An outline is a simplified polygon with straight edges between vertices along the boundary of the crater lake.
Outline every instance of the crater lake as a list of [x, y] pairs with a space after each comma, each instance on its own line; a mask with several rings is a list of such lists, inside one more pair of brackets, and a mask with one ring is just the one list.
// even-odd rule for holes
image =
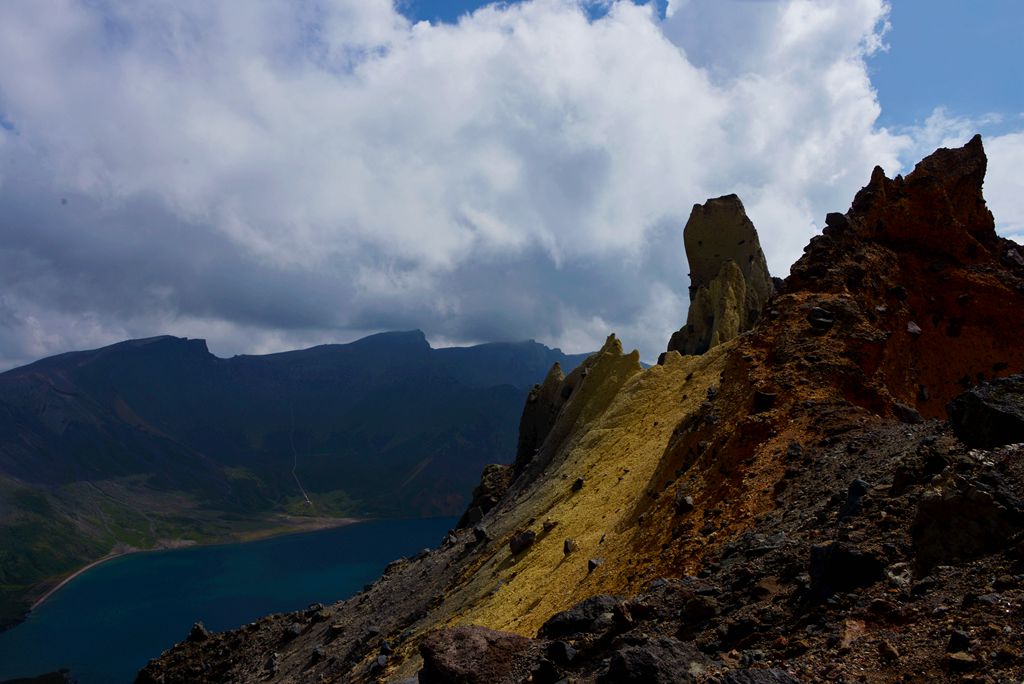
[[186, 637], [194, 622], [201, 621], [212, 632], [239, 627], [269, 613], [299, 610], [317, 602], [327, 604], [348, 598], [379, 576], [388, 562], [438, 545], [447, 530], [455, 525], [457, 518], [401, 520], [377, 520], [317, 531], [242, 543], [130, 554], [102, 563], [74, 578], [29, 614], [25, 621], [0, 634], [0, 681], [43, 674], [65, 668], [79, 684], [129, 684], [147, 661]]

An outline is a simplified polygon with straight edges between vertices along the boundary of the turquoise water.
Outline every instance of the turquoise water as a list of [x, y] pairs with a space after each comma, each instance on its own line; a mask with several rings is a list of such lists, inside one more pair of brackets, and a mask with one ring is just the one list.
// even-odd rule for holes
[[185, 637], [194, 621], [203, 621], [209, 629], [218, 631], [237, 627], [269, 613], [301, 609], [314, 602], [328, 603], [347, 598], [378, 577], [388, 562], [437, 545], [456, 518], [418, 520], [383, 520], [241, 544], [191, 548], [126, 556], [104, 563], [76, 578], [29, 615], [25, 622], [0, 634], [0, 681], [66, 668], [82, 684], [128, 684], [146, 662]]

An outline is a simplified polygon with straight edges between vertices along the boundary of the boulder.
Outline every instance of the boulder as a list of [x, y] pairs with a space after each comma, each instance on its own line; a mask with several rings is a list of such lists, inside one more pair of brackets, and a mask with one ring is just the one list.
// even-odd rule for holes
[[420, 644], [420, 653], [423, 659], [423, 666], [419, 673], [419, 684], [495, 684], [506, 680], [516, 667], [519, 658], [524, 655], [530, 644], [530, 640], [521, 636], [477, 626], [462, 626], [454, 628], [439, 630], [428, 635]]
[[192, 642], [200, 642], [205, 641], [210, 638], [210, 634], [202, 622], [196, 622], [192, 626], [187, 638], [187, 641]]
[[698, 681], [692, 673], [695, 670], [702, 670], [706, 659], [692, 643], [685, 643], [673, 638], [658, 638], [640, 644], [627, 646], [616, 651], [609, 662], [608, 670], [597, 678], [598, 684], [681, 684]]
[[842, 521], [855, 515], [860, 511], [864, 497], [866, 496], [870, 489], [870, 485], [866, 482], [858, 478], [851, 482], [848, 488], [847, 497], [839, 512], [838, 520]]
[[950, 422], [957, 437], [969, 447], [990, 449], [1013, 443], [1024, 442], [1024, 375], [1016, 375], [991, 381], [973, 388], [955, 398], [948, 407]]
[[559, 640], [549, 644], [547, 648], [547, 654], [550, 659], [561, 665], [568, 665], [577, 657], [578, 653], [576, 649], [567, 642]]
[[685, 490], [681, 489], [676, 494], [674, 500], [675, 508], [675, 512], [680, 515], [693, 511], [695, 507], [693, 498], [687, 494]]
[[883, 575], [884, 566], [880, 559], [871, 553], [844, 542], [834, 542], [812, 547], [810, 562], [811, 591], [817, 598], [825, 599], [838, 592], [844, 592], [867, 586], [881, 579]]
[[536, 539], [536, 533], [532, 531], [528, 530], [514, 535], [509, 542], [509, 547], [512, 554], [517, 555], [525, 551], [533, 545]]
[[937, 565], [972, 559], [1011, 544], [1024, 512], [1011, 509], [995, 498], [985, 485], [964, 481], [957, 478], [946, 480], [925, 493], [921, 498], [911, 531], [918, 571], [924, 572]]
[[567, 610], [556, 614], [547, 620], [538, 633], [542, 637], [555, 639], [580, 635], [607, 632], [614, 624], [614, 610], [621, 600], [619, 597], [608, 595], [596, 595], [586, 599]]

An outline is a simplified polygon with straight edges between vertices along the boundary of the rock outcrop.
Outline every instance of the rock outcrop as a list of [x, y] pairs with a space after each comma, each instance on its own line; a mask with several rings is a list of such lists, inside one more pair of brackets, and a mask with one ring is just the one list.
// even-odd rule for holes
[[734, 338], [754, 325], [774, 288], [755, 228], [747, 216], [739, 197], [733, 194], [709, 200], [703, 205], [695, 205], [684, 229], [684, 245], [690, 269], [690, 304], [686, 325], [672, 336], [667, 349], [685, 354], [702, 354], [710, 348]]
[[557, 418], [559, 411], [571, 394], [578, 376], [568, 383], [560, 364], [555, 363], [548, 373], [543, 383], [534, 386], [528, 395], [519, 426], [517, 453], [513, 467], [515, 474], [521, 473], [532, 459], [547, 437]]
[[957, 436], [968, 446], [983, 448], [992, 448], [1009, 444], [1024, 442], [1024, 374], [1007, 378], [1001, 378], [972, 389], [954, 399], [949, 406], [950, 421]]
[[424, 664], [418, 676], [418, 684], [497, 684], [523, 681], [529, 673], [528, 668], [517, 672], [517, 665], [523, 654], [530, 646], [530, 640], [518, 635], [477, 627], [461, 627], [450, 630], [435, 632], [422, 642], [420, 649]]
[[501, 500], [507, 490], [513, 475], [512, 466], [504, 464], [488, 464], [483, 470], [480, 483], [473, 491], [471, 502], [457, 524], [457, 528], [473, 527]]
[[[832, 327], [813, 331], [827, 341], [818, 369], [832, 362], [830, 384], [838, 384], [844, 397], [878, 412], [907, 413], [896, 405], [910, 408], [925, 418], [945, 418], [947, 403], [973, 385], [1024, 367], [1020, 307], [1024, 302], [1024, 262], [1019, 245], [996, 235], [994, 220], [985, 203], [982, 189], [987, 160], [979, 135], [959, 149], [940, 149], [919, 163], [909, 175], [890, 179], [876, 166], [868, 185], [858, 192], [847, 214], [829, 213], [823, 234], [812, 239], [786, 281], [786, 296], [813, 312], [815, 307], [835, 319]], [[803, 328], [797, 321], [780, 320], [779, 335]]]

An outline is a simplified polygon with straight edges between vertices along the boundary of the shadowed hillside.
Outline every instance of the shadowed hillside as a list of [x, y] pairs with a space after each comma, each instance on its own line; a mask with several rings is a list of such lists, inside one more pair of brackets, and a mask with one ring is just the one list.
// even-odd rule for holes
[[486, 463], [510, 462], [514, 456], [517, 420], [528, 390], [556, 362], [572, 367], [581, 359], [529, 342], [434, 350], [419, 331], [375, 335], [355, 342], [263, 356], [214, 357], [203, 342], [166, 336], [120, 343], [93, 351], [66, 353], [0, 374], [0, 610], [6, 620], [20, 613], [33, 586], [117, 549], [244, 537], [303, 524], [329, 524], [335, 516], [451, 516], [464, 510], [478, 473]]

